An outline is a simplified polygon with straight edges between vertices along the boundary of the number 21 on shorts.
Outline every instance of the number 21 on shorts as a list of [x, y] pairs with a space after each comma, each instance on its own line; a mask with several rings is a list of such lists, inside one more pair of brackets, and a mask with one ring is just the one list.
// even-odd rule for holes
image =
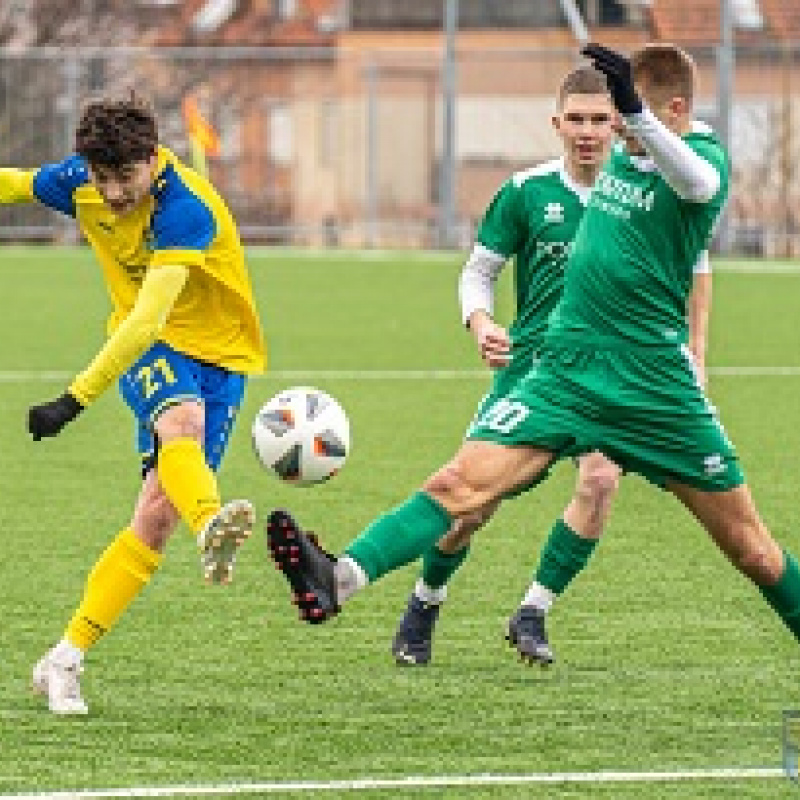
[[136, 374], [136, 379], [139, 381], [141, 390], [145, 400], [149, 400], [153, 395], [161, 389], [164, 384], [169, 385], [176, 383], [176, 378], [174, 372], [165, 358], [161, 357], [152, 362], [152, 364], [142, 366]]
[[510, 433], [519, 426], [530, 413], [528, 408], [520, 402], [501, 399], [485, 411], [478, 420], [478, 426], [503, 434]]

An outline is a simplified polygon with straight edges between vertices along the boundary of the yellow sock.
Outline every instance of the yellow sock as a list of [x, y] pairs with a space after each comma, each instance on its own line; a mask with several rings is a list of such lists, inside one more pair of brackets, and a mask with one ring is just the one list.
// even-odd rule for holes
[[140, 540], [128, 527], [120, 533], [99, 558], [88, 577], [82, 601], [66, 628], [65, 637], [71, 644], [85, 651], [110, 629], [128, 606], [148, 582], [160, 564], [162, 556]]
[[200, 533], [207, 523], [222, 508], [216, 476], [207, 464], [201, 446], [196, 440], [188, 438], [180, 438], [169, 441], [158, 451], [157, 472], [162, 488], [183, 519], [195, 533]]

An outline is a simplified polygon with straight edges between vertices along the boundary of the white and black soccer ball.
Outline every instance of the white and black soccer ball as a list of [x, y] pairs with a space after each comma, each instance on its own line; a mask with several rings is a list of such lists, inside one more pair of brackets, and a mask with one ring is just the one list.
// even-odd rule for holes
[[263, 466], [285, 481], [298, 486], [309, 486], [328, 480], [340, 470], [350, 450], [350, 427], [348, 417], [339, 403], [326, 392], [310, 387], [292, 387], [282, 391], [262, 406], [255, 418], [252, 427], [252, 441], [257, 458]]

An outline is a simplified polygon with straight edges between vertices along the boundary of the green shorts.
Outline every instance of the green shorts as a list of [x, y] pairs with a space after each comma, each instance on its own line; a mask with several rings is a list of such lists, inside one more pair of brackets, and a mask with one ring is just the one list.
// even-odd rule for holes
[[491, 388], [481, 401], [472, 424], [476, 422], [487, 408], [503, 398], [507, 397], [516, 386], [528, 373], [534, 366], [538, 360], [537, 347], [531, 344], [523, 346], [515, 344], [512, 348], [511, 359], [507, 366], [494, 371]]
[[[538, 359], [538, 349], [542, 344], [538, 341], [534, 343], [514, 344], [512, 348], [511, 361], [505, 367], [495, 370], [490, 390], [481, 400], [475, 415], [465, 435], [466, 439], [477, 438], [488, 438], [474, 436], [474, 431], [487, 410], [509, 396], [516, 387], [537, 363]], [[550, 466], [532, 481], [517, 488], [503, 496], [508, 499], [521, 495], [545, 480], [550, 475]]]
[[686, 349], [678, 345], [648, 348], [599, 349], [585, 343], [559, 342], [542, 347], [538, 361], [508, 394], [482, 406], [482, 413], [469, 429], [467, 437], [510, 445], [526, 445], [551, 451], [557, 459], [599, 450], [626, 471], [638, 473], [660, 487], [670, 480], [706, 491], [727, 491], [745, 482], [736, 452], [696, 379], [693, 365]]

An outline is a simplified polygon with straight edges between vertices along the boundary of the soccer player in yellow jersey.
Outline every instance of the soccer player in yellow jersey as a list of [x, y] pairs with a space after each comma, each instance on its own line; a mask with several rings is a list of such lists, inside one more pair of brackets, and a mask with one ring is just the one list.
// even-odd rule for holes
[[148, 582], [160, 564], [165, 543], [181, 518], [197, 536], [205, 579], [211, 583], [228, 583], [237, 549], [253, 528], [254, 510], [244, 499], [222, 504], [215, 475], [240, 406], [248, 374], [261, 371], [264, 365], [262, 335], [236, 226], [227, 207], [208, 181], [180, 163], [170, 151], [158, 145], [156, 120], [147, 103], [133, 92], [124, 97], [89, 102], [77, 126], [75, 154], [61, 162], [32, 170], [0, 169], [0, 202], [37, 201], [75, 218], [98, 258], [113, 306], [105, 346], [57, 400], [30, 408], [27, 427], [35, 441], [57, 434], [117, 380], [124, 400], [136, 416], [144, 482], [130, 521], [98, 559], [87, 579], [84, 595], [58, 644], [39, 661], [33, 671], [33, 689], [47, 696], [50, 710], [58, 714], [86, 714], [79, 683], [84, 655], [114, 623]]

